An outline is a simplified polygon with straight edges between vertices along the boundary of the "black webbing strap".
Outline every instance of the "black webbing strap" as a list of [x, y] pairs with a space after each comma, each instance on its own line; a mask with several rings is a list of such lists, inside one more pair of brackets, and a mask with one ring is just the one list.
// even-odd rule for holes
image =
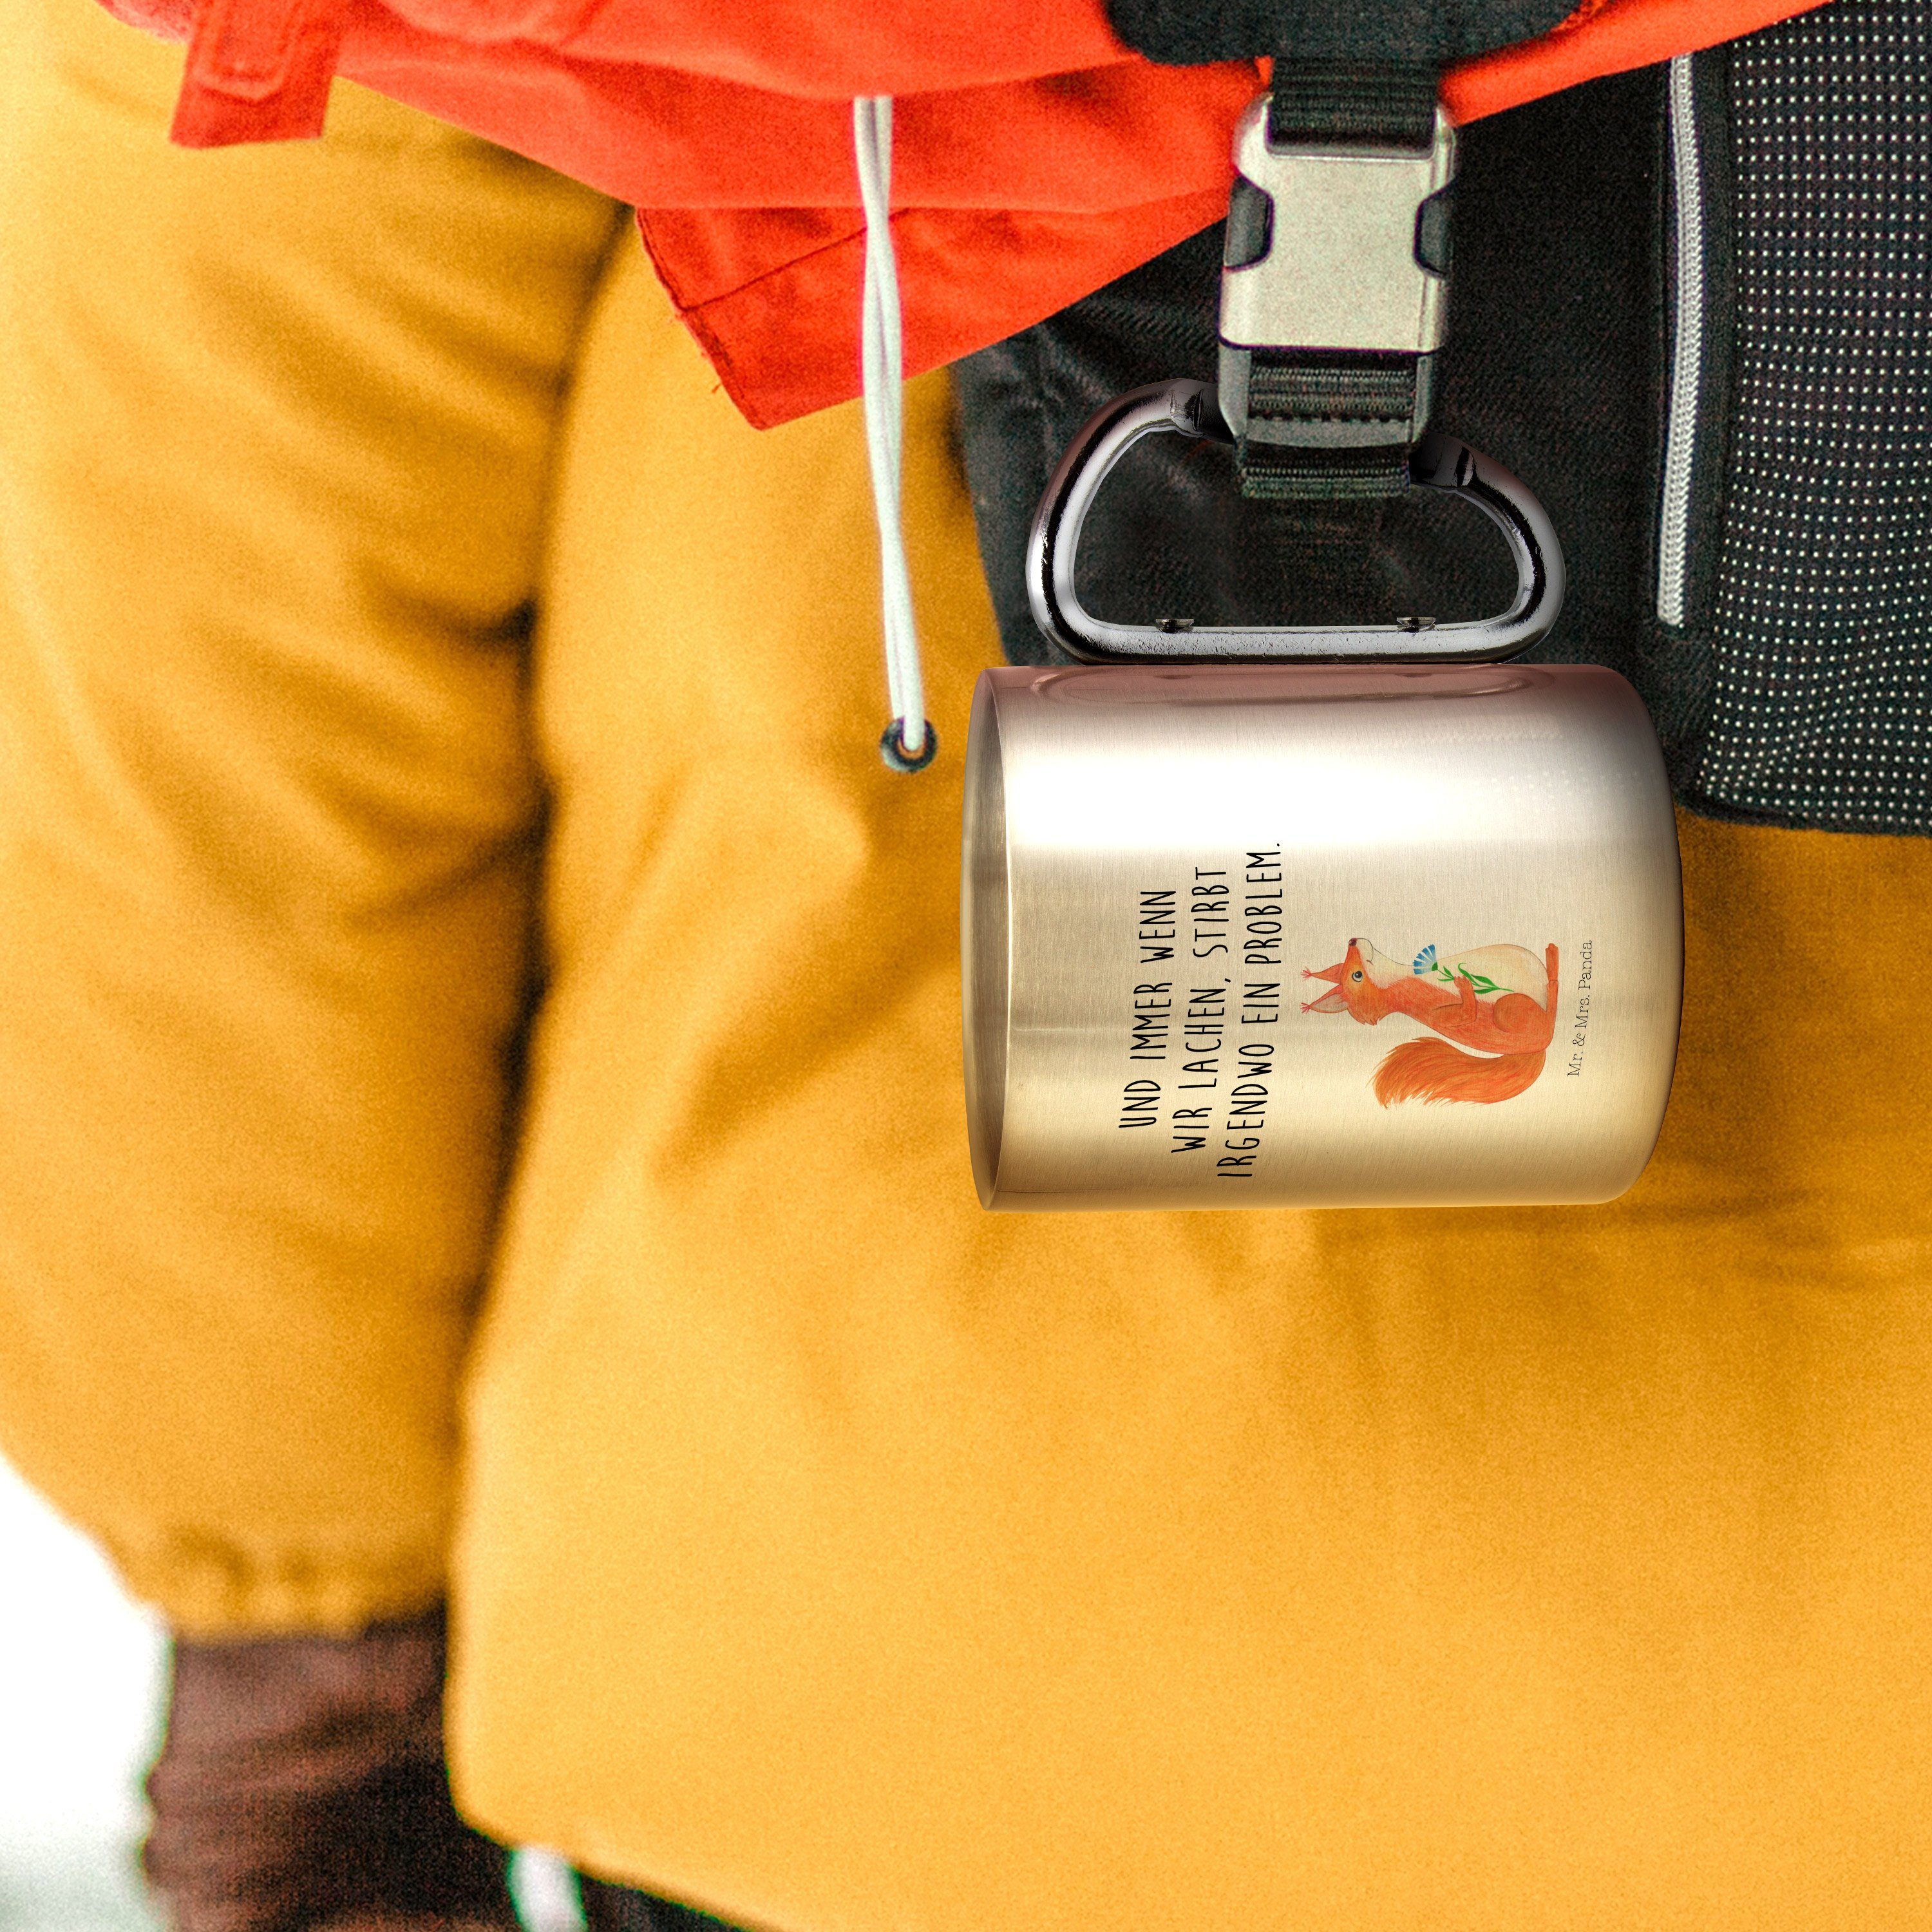
[[[1399, 494], [1408, 487], [1408, 460], [1417, 410], [1419, 357], [1403, 355], [1311, 351], [1257, 351], [1252, 355], [1248, 395], [1250, 429], [1238, 451], [1243, 494], [1253, 499], [1339, 501]], [[1252, 430], [1256, 423], [1317, 426], [1340, 422], [1376, 425], [1386, 433], [1385, 442], [1337, 448], [1259, 440]]]
[[[1252, 499], [1336, 501], [1396, 496], [1408, 488], [1408, 453], [1427, 421], [1429, 356], [1330, 350], [1262, 350], [1252, 352], [1248, 389], [1249, 430], [1237, 448], [1242, 493]], [[1270, 146], [1336, 146], [1428, 152], [1434, 137], [1438, 76], [1434, 66], [1282, 58], [1275, 63], [1267, 130]], [[1238, 192], [1229, 225], [1228, 264], [1237, 266], [1267, 245], [1252, 229], [1258, 216]], [[1337, 447], [1334, 436], [1342, 426], [1355, 440]]]
[[1302, 60], [1282, 56], [1274, 64], [1269, 112], [1268, 139], [1276, 146], [1306, 144], [1357, 145], [1427, 151], [1433, 138], [1438, 76], [1434, 66]]

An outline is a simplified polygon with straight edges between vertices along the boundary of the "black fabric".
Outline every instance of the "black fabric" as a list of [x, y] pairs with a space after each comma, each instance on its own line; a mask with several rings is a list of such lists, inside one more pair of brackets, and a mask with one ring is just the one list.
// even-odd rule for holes
[[1922, 0], [1835, 0], [1835, 4], [1737, 43], [1730, 56], [1736, 332], [1729, 397], [1733, 423], [1717, 568], [1706, 632], [1712, 692], [1708, 729], [1687, 780], [1691, 802], [1731, 816], [1867, 832], [1932, 832], [1932, 11]]
[[1294, 358], [1257, 356], [1250, 381], [1249, 403], [1252, 412], [1275, 417], [1359, 418], [1368, 420], [1406, 422], [1414, 410], [1416, 387], [1414, 358], [1389, 355], [1361, 355], [1316, 352]]
[[1115, 32], [1128, 45], [1157, 62], [1182, 64], [1284, 53], [1303, 58], [1444, 64], [1547, 32], [1574, 10], [1573, 0], [1106, 0], [1108, 16]]
[[1359, 502], [1398, 496], [1408, 488], [1408, 446], [1406, 442], [1366, 448], [1308, 448], [1244, 440], [1238, 450], [1240, 489], [1249, 500], [1288, 502]]
[[[1646, 572], [1652, 527], [1645, 484], [1654, 439], [1658, 71], [1606, 79], [1474, 124], [1463, 132], [1457, 202], [1457, 258], [1433, 421], [1520, 474], [1550, 509], [1570, 565], [1570, 592], [1559, 624], [1536, 656], [1608, 663], [1643, 684], [1649, 623]], [[1424, 614], [1442, 621], [1492, 613], [1507, 604], [1515, 579], [1502, 544], [1477, 513], [1426, 490], [1371, 504], [1287, 505], [1240, 499], [1225, 447], [1162, 436], [1139, 445], [1107, 487], [1089, 520], [1077, 576], [1082, 598], [1097, 615], [1122, 621], [1189, 616], [1202, 622], [1387, 621]], [[1021, 574], [1032, 511], [1064, 447], [1091, 411], [1126, 389], [1170, 376], [1214, 381], [1220, 231], [1208, 230], [1048, 322], [956, 365], [964, 452], [990, 585], [1006, 650], [1015, 662], [1048, 662], [1055, 655], [1031, 624]]]
[[1432, 62], [1403, 63], [1285, 58], [1276, 61], [1270, 86], [1268, 135], [1270, 144], [1360, 144], [1427, 151], [1434, 134], [1439, 68]]
[[[1305, 350], [1277, 352], [1256, 350], [1250, 355], [1246, 404], [1247, 431], [1237, 446], [1236, 460], [1242, 494], [1246, 498], [1286, 502], [1355, 502], [1400, 495], [1408, 488], [1408, 453], [1426, 426], [1428, 386], [1420, 376], [1430, 361], [1415, 356]], [[1357, 440], [1330, 446], [1324, 431], [1347, 424]]]
[[1661, 190], [1656, 133], [1662, 117], [1662, 70], [1650, 69], [1607, 78], [1473, 124], [1462, 133], [1448, 338], [1439, 355], [1436, 426], [1492, 456], [1528, 484], [1551, 514], [1567, 560], [1568, 588], [1562, 616], [1532, 659], [1603, 663], [1628, 676], [1654, 705], [1655, 687], [1644, 650], [1652, 634], [1650, 564], [1654, 519], [1648, 480], [1654, 446], [1658, 375], [1657, 314], [1663, 299], [1655, 232]]

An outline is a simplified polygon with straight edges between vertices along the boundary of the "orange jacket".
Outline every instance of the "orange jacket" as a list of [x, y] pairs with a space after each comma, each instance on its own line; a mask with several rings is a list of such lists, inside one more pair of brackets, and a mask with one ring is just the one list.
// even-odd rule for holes
[[[1232, 123], [1264, 77], [1255, 63], [1162, 68], [1128, 52], [1113, 34], [1099, 0], [992, 0], [916, 10], [894, 0], [106, 0], [122, 16], [190, 44], [174, 138], [191, 146], [317, 134], [336, 70], [632, 202], [657, 271], [741, 410], [764, 427], [856, 394], [862, 238], [848, 104], [859, 93], [896, 95], [893, 227], [902, 278], [908, 374], [948, 362], [1038, 321], [1217, 219], [1226, 212]], [[1450, 112], [1464, 122], [1592, 78], [1724, 40], [1820, 4], [1821, 0], [1587, 0], [1556, 32], [1451, 69], [1444, 89]]]

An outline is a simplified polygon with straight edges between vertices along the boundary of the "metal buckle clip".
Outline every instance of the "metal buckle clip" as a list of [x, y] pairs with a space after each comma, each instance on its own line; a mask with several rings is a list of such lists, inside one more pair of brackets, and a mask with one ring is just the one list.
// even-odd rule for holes
[[1238, 179], [1228, 220], [1228, 246], [1221, 284], [1218, 392], [1222, 414], [1237, 439], [1341, 448], [1414, 440], [1426, 416], [1426, 363], [1418, 373], [1414, 419], [1309, 416], [1250, 417], [1248, 387], [1256, 350], [1390, 352], [1426, 358], [1442, 340], [1447, 264], [1446, 190], [1455, 176], [1456, 131], [1439, 108], [1427, 152], [1300, 145], [1277, 149], [1268, 140], [1269, 97], [1251, 104], [1237, 128], [1234, 150]]

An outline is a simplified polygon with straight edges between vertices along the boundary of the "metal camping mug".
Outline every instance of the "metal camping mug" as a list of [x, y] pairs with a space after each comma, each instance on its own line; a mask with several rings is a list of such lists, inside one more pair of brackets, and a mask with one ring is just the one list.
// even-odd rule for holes
[[1632, 688], [1602, 667], [1503, 662], [1548, 629], [1562, 597], [1562, 562], [1546, 518], [1520, 483], [1458, 443], [1430, 438], [1412, 465], [1416, 483], [1456, 490], [1501, 526], [1517, 560], [1519, 592], [1509, 611], [1479, 623], [1325, 632], [1104, 625], [1079, 608], [1072, 571], [1082, 520], [1111, 464], [1141, 434], [1217, 433], [1212, 390], [1177, 382], [1121, 398], [1077, 438], [1041, 505], [1028, 569], [1036, 617], [1075, 655], [1114, 662], [988, 671], [976, 691], [967, 760], [962, 895], [966, 1094], [974, 1176], [986, 1208], [1030, 1210], [1602, 1202], [1624, 1191], [1642, 1170], [1659, 1133], [1673, 1071], [1682, 982], [1682, 892], [1671, 795], [1654, 728]]

